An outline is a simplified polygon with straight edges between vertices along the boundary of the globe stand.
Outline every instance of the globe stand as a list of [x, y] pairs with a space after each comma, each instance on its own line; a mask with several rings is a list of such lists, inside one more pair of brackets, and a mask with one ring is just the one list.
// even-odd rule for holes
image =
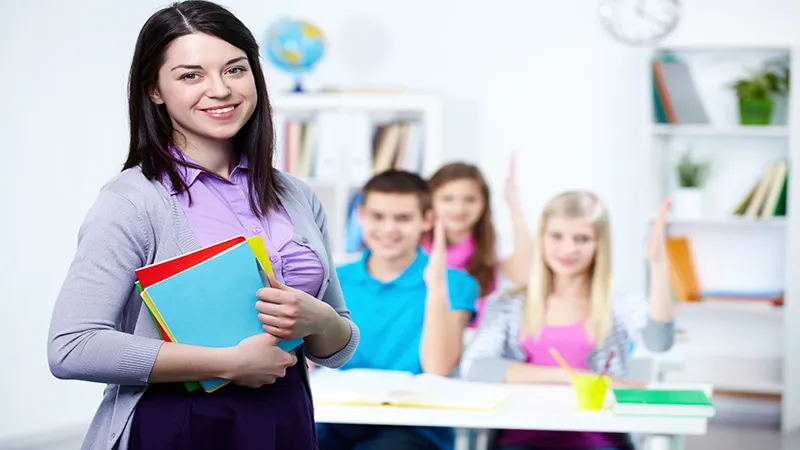
[[292, 90], [293, 93], [303, 93], [304, 91], [300, 77], [296, 77], [298, 78], [295, 78], [295, 82], [294, 86]]

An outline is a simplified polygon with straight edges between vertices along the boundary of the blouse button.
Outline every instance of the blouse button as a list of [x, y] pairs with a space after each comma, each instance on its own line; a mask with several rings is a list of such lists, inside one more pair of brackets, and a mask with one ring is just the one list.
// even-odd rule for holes
[[304, 237], [300, 239], [303, 244], [308, 244], [309, 241], [308, 238]]
[[259, 227], [255, 227], [252, 229], [253, 233], [257, 234], [261, 232], [261, 229]]
[[274, 255], [269, 258], [271, 262], [276, 263], [277, 263], [279, 258], [277, 258], [279, 257]]

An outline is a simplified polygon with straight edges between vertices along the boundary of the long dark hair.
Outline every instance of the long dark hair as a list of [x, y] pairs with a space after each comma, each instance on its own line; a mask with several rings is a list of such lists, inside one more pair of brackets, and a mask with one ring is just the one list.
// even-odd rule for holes
[[432, 196], [437, 189], [450, 182], [463, 179], [471, 180], [477, 183], [484, 201], [484, 209], [478, 220], [473, 227], [472, 233], [475, 244], [475, 251], [470, 257], [465, 268], [468, 273], [474, 277], [479, 284], [480, 296], [485, 296], [491, 293], [495, 279], [495, 233], [490, 202], [489, 186], [479, 168], [471, 164], [460, 162], [454, 162], [443, 166], [433, 174], [428, 183]]
[[150, 180], [166, 175], [176, 190], [185, 191], [189, 188], [178, 173], [177, 164], [187, 164], [175, 158], [168, 148], [173, 140], [173, 126], [165, 106], [154, 104], [150, 96], [158, 81], [158, 72], [163, 62], [166, 48], [175, 39], [188, 34], [201, 33], [217, 37], [244, 51], [247, 55], [255, 82], [257, 94], [257, 103], [253, 114], [234, 138], [234, 151], [237, 157], [245, 156], [248, 162], [250, 199], [251, 207], [256, 214], [264, 214], [278, 205], [278, 195], [283, 189], [278, 181], [273, 167], [274, 135], [271, 109], [263, 73], [259, 61], [259, 48], [256, 39], [243, 23], [225, 8], [212, 2], [195, 0], [178, 2], [160, 10], [149, 18], [139, 33], [130, 70], [128, 86], [129, 94], [130, 142], [129, 153], [122, 170], [140, 165], [145, 176]]

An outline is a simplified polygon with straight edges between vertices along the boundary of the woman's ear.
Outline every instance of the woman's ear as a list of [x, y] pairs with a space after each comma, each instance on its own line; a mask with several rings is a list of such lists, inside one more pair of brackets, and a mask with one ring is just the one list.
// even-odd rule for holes
[[151, 100], [157, 105], [161, 105], [165, 103], [164, 102], [158, 89], [155, 88], [151, 91], [150, 96]]

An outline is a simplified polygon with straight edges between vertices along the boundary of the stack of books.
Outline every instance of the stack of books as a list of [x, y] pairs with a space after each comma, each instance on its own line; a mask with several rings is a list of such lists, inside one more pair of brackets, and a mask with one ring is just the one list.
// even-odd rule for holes
[[757, 180], [750, 190], [734, 211], [734, 215], [743, 216], [749, 218], [770, 218], [787, 216], [787, 201], [789, 168], [786, 160], [777, 160], [766, 166], [761, 177]]
[[[165, 341], [198, 346], [222, 348], [236, 346], [241, 340], [264, 332], [255, 307], [258, 300], [256, 293], [262, 287], [269, 286], [267, 274], [273, 274], [263, 239], [259, 236], [247, 239], [243, 235], [232, 238], [178, 257], [156, 263], [136, 270], [136, 286], [153, 321]], [[203, 389], [207, 392], [212, 392], [228, 384], [229, 380], [213, 379], [185, 383], [188, 390]], [[280, 341], [278, 346], [286, 351], [290, 351], [302, 343], [302, 339]]]

